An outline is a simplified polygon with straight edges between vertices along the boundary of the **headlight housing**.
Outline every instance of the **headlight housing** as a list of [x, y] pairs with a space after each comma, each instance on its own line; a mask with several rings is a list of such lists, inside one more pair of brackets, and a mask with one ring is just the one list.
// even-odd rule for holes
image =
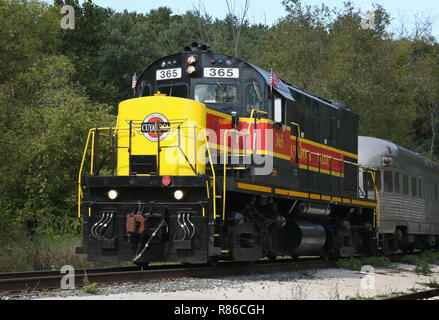
[[110, 200], [114, 200], [118, 198], [118, 194], [119, 195], [117, 191], [113, 189], [112, 189], [108, 191], [107, 195]]
[[180, 200], [183, 199], [184, 195], [183, 191], [181, 190], [176, 190], [174, 193], [174, 197], [176, 200]]

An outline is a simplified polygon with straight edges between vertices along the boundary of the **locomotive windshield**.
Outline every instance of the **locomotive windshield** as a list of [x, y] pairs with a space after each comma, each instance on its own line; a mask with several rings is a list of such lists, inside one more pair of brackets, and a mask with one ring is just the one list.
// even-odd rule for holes
[[188, 93], [187, 85], [183, 84], [178, 84], [180, 85], [172, 85], [158, 86], [158, 90], [161, 94], [165, 94], [168, 96], [178, 97], [183, 98], [187, 98], [188, 96], [187, 91]]
[[217, 82], [216, 84], [199, 84], [195, 86], [194, 93], [194, 100], [204, 103], [235, 103], [237, 100], [237, 87], [234, 85], [225, 84], [221, 84]]

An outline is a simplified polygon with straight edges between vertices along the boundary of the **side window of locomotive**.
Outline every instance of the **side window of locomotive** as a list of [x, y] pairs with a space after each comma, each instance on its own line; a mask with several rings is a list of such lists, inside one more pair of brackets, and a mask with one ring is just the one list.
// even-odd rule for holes
[[400, 193], [401, 192], [400, 187], [400, 174], [398, 172], [394, 172], [394, 190], [395, 188], [394, 192], [396, 193]]
[[403, 193], [404, 195], [408, 195], [409, 193], [409, 177], [407, 175], [403, 175]]
[[417, 179], [413, 177], [411, 177], [411, 189], [412, 193], [410, 194], [414, 197], [417, 197]]
[[150, 96], [151, 94], [151, 89], [150, 85], [145, 83], [146, 82], [143, 82], [140, 88], [140, 97]]
[[435, 184], [434, 189], [434, 199], [437, 203], [439, 199], [438, 185], [436, 184]]
[[250, 114], [253, 109], [260, 110], [261, 110], [262, 104], [262, 98], [260, 88], [254, 83], [250, 84], [246, 87], [246, 111]]
[[384, 191], [387, 192], [393, 192], [393, 178], [392, 171], [389, 171], [385, 170], [384, 173]]
[[237, 99], [237, 87], [233, 85], [223, 84], [218, 83], [216, 84], [199, 84], [195, 86], [194, 93], [194, 100], [204, 103], [236, 103]]
[[176, 97], [187, 98], [188, 94], [187, 93], [188, 90], [186, 85], [173, 85], [169, 86], [160, 86], [158, 87], [158, 91], [160, 91], [160, 93], [165, 94], [168, 96]]

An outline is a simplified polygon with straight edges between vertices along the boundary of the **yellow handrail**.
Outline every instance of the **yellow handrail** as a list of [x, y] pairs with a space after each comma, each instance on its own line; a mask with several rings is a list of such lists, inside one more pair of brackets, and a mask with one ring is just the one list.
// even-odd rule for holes
[[[223, 159], [224, 164], [223, 173], [223, 209], [222, 216], [223, 222], [225, 219], [225, 212], [226, 190], [226, 174], [227, 152], [228, 148], [227, 147], [227, 134], [230, 132], [234, 131], [239, 135], [246, 136], [250, 134], [250, 131], [254, 116], [254, 113], [268, 114], [267, 112], [254, 109], [252, 109], [249, 122], [248, 128], [246, 133], [240, 133], [238, 130], [234, 129], [229, 129], [225, 130], [224, 135], [224, 147], [223, 152], [224, 156]], [[256, 131], [256, 127], [255, 126], [254, 131], [255, 132]]]
[[373, 180], [375, 193], [376, 195], [376, 199], [377, 203], [376, 208], [374, 211], [374, 214], [373, 227], [375, 227], [375, 224], [379, 229], [380, 223], [380, 203], [378, 191], [375, 181], [376, 171], [372, 171], [371, 174]]
[[[91, 165], [90, 174], [93, 174], [93, 163], [95, 150], [94, 149], [94, 142], [96, 130], [101, 130], [101, 131], [114, 129], [113, 137], [117, 135], [117, 131], [121, 130], [129, 130], [129, 127], [118, 128], [110, 127], [104, 127], [102, 128], [94, 128], [90, 129], [88, 134], [86, 143], [84, 149], [79, 172], [78, 177], [78, 218], [82, 217], [81, 216], [81, 199], [83, 198], [82, 185], [82, 175], [86, 156], [88, 148], [89, 148], [90, 140], [92, 140], [91, 159]], [[207, 136], [205, 128], [203, 128], [196, 126], [196, 128], [202, 131], [204, 136], [205, 141], [212, 173], [213, 185], [213, 200], [216, 199], [216, 177], [211, 154], [209, 147]], [[214, 200], [213, 203], [213, 215], [216, 219], [216, 201]]]
[[204, 128], [200, 128], [203, 132], [206, 143], [206, 146], [208, 153], [209, 160], [211, 168], [213, 181], [213, 213], [214, 219], [216, 219], [216, 177], [214, 168], [209, 147], [208, 142], [206, 131]]
[[94, 129], [90, 129], [88, 135], [86, 143], [84, 150], [80, 168], [78, 179], [78, 218], [80, 218], [81, 214], [81, 199], [83, 196], [81, 181], [83, 167], [84, 165], [86, 154], [88, 147], [89, 142], [91, 134]]

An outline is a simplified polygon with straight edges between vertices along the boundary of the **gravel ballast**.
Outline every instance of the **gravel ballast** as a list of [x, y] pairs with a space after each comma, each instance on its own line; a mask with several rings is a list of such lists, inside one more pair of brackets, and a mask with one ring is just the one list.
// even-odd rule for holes
[[432, 266], [432, 275], [419, 275], [414, 272], [414, 266], [399, 263], [392, 264], [390, 268], [375, 268], [373, 273], [366, 273], [338, 268], [292, 272], [286, 272], [267, 274], [259, 274], [213, 278], [193, 278], [174, 280], [148, 282], [115, 286], [99, 286], [96, 294], [85, 293], [82, 289], [46, 292], [37, 292], [24, 295], [12, 295], [0, 297], [0, 299], [91, 300], [244, 300], [341, 300], [348, 299], [381, 298], [395, 292], [411, 292], [415, 290], [428, 290], [427, 284], [433, 281], [439, 282], [439, 266]]

